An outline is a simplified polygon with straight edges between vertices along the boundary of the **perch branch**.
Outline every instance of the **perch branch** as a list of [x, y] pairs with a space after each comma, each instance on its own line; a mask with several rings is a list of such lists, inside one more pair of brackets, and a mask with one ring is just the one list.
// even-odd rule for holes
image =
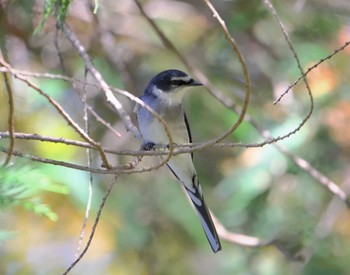
[[[8, 119], [9, 140], [9, 146], [7, 155], [2, 165], [2, 166], [6, 166], [9, 163], [12, 156], [12, 153], [14, 149], [15, 138], [14, 135], [14, 104], [13, 93], [8, 73], [4, 72], [2, 72], [3, 77], [4, 79], [5, 89], [8, 95], [8, 108], [9, 112]], [[0, 59], [0, 64], [5, 65], [7, 65], [7, 63]]]

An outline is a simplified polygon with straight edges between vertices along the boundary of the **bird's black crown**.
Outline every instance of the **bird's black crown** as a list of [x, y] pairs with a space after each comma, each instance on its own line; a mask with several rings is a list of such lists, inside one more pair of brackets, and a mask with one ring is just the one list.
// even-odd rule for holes
[[174, 69], [170, 69], [161, 72], [151, 79], [147, 86], [146, 91], [153, 88], [153, 86], [157, 86], [156, 87], [164, 92], [170, 92], [175, 90], [180, 87], [185, 86], [195, 86], [202, 85], [201, 83], [196, 81], [190, 77], [185, 73], [179, 70]]

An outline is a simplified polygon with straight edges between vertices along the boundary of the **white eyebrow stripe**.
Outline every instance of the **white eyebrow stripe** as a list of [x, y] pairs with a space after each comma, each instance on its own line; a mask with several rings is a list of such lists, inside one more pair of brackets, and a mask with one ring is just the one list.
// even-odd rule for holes
[[188, 76], [184, 76], [180, 77], [172, 77], [171, 80], [181, 80], [187, 82], [188, 82], [192, 79]]

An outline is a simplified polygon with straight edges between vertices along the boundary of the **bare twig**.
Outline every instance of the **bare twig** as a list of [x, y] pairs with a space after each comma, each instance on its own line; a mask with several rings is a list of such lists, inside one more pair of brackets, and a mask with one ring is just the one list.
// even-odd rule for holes
[[93, 107], [86, 103], [86, 107], [89, 112], [95, 117], [96, 121], [100, 122], [103, 125], [110, 130], [113, 134], [119, 138], [121, 137], [121, 134], [113, 128], [113, 126], [108, 122], [103, 119], [93, 108]]
[[[98, 174], [113, 174], [118, 173], [123, 170], [128, 168], [129, 167], [118, 166], [117, 168], [109, 169], [110, 170], [102, 169], [90, 168], [86, 166], [79, 165], [67, 162], [50, 159], [40, 157], [27, 154], [20, 152], [14, 150], [13, 152], [12, 150], [12, 155], [17, 157], [26, 158], [32, 161], [53, 165], [60, 166], [77, 170], [92, 172]], [[7, 154], [9, 153], [8, 149], [4, 148], [5, 147], [0, 147], [0, 152], [3, 152]]]
[[[80, 128], [80, 127], [69, 115], [62, 107], [58, 102], [42, 90], [33, 83], [21, 75], [14, 72], [11, 73], [18, 79], [25, 83], [30, 87], [36, 91], [41, 95], [45, 97], [58, 112], [67, 122], [81, 137], [95, 147], [99, 151], [103, 164], [104, 167], [108, 169], [110, 168], [110, 166], [101, 146], [85, 133], [83, 129]], [[11, 67], [6, 64], [2, 64], [10, 71], [11, 71]]]
[[[5, 89], [7, 91], [8, 97], [8, 111], [9, 109], [8, 121], [9, 139], [10, 141], [7, 155], [2, 165], [2, 166], [6, 166], [9, 163], [12, 156], [12, 153], [14, 149], [15, 138], [14, 135], [14, 104], [13, 93], [9, 77], [7, 73], [3, 72], [2, 74], [4, 79]], [[0, 60], [0, 64], [4, 64], [4, 61]]]
[[60, 49], [59, 42], [59, 37], [58, 37], [60, 33], [59, 29], [57, 27], [55, 32], [54, 39], [54, 43], [57, 54], [57, 55], [59, 59], [61, 69], [65, 74], [66, 72], [65, 68], [64, 59], [62, 53]]
[[332, 194], [344, 202], [350, 210], [350, 201], [345, 192], [335, 183], [319, 171], [313, 167], [310, 163], [298, 156], [292, 153], [283, 146], [278, 144], [274, 144], [278, 149], [280, 151], [287, 156], [300, 168], [304, 171], [306, 172], [323, 186]]
[[[312, 177], [318, 181], [332, 193], [343, 201], [349, 206], [349, 200], [342, 189], [340, 188], [331, 180], [305, 160], [295, 155], [282, 145], [278, 144], [274, 144], [278, 150], [292, 160], [296, 165], [302, 169]], [[136, 160], [131, 164], [117, 166], [118, 169], [113, 169], [109, 172], [105, 170], [77, 165], [70, 163], [52, 160], [28, 155], [18, 152], [14, 152], [13, 155], [21, 157], [26, 157], [39, 162], [56, 165], [61, 165], [70, 168], [100, 174], [114, 174], [116, 171], [127, 174], [132, 173], [139, 173], [140, 171], [130, 169], [138, 164]], [[14, 137], [17, 139], [36, 140], [47, 142], [60, 143], [68, 145], [72, 145], [84, 148], [95, 149], [90, 143], [83, 142], [61, 138], [57, 138], [42, 136], [36, 134], [14, 133]], [[151, 156], [168, 155], [167, 149], [154, 151], [124, 150], [120, 150], [120, 151], [103, 148], [104, 152], [117, 155], [121, 155], [142, 156], [146, 155]], [[219, 143], [214, 146], [221, 148], [233, 147], [235, 146], [249, 148], [259, 147], [260, 144], [223, 143], [222, 143]], [[190, 148], [175, 150], [174, 155], [191, 152]], [[7, 132], [0, 132], [0, 138], [7, 138], [11, 135]], [[269, 139], [269, 135], [266, 131], [264, 134], [268, 141]], [[7, 150], [0, 147], [0, 151], [6, 152]], [[184, 145], [175, 145], [175, 147], [180, 147]], [[122, 172], [123, 168], [128, 171]]]
[[[86, 227], [90, 212], [93, 190], [93, 176], [92, 172], [89, 172], [89, 179], [88, 198], [85, 213], [81, 230], [77, 247], [77, 250], [75, 255], [75, 259], [77, 259], [80, 253], [80, 249], [84, 238], [85, 232]], [[82, 99], [84, 103], [84, 116], [85, 128], [85, 132], [89, 134], [90, 130], [89, 129], [89, 122], [88, 109], [87, 98], [86, 85], [84, 85], [83, 88], [83, 95]], [[88, 147], [86, 150], [87, 160], [87, 165], [90, 169], [91, 167], [92, 159], [91, 155], [91, 151]], [[85, 70], [85, 80], [86, 78], [86, 74], [87, 72]]]
[[[16, 151], [12, 151], [12, 155], [17, 157], [26, 158], [32, 161], [38, 162], [46, 164], [60, 166], [72, 169], [90, 172], [97, 174], [105, 174], [103, 175], [112, 174], [126, 174], [141, 173], [150, 171], [156, 169], [158, 165], [150, 167], [141, 168], [136, 170], [135, 167], [139, 162], [138, 158], [124, 165], [119, 165], [112, 168], [108, 170], [84, 166], [68, 162], [55, 160], [36, 156]], [[0, 147], [0, 152], [4, 152], [4, 153], [8, 154], [8, 150], [4, 147]]]
[[[230, 129], [215, 138], [201, 144], [193, 147], [193, 150], [202, 150], [206, 148], [210, 147], [219, 142], [223, 140], [233, 133], [239, 126], [243, 121], [248, 107], [250, 94], [250, 81], [249, 72], [245, 63], [243, 56], [240, 52], [233, 38], [230, 34], [224, 22], [209, 1], [204, 0], [217, 19], [222, 29], [226, 39], [230, 44], [234, 52], [238, 57], [245, 79], [246, 85], [245, 83], [246, 90], [245, 99], [242, 107], [239, 112], [239, 116], [237, 120]], [[161, 40], [165, 47], [170, 48], [175, 54], [184, 64], [190, 71], [194, 71], [194, 69], [186, 59], [182, 55], [168, 38], [164, 34], [157, 25], [147, 14], [144, 10], [142, 5], [138, 0], [134, 0], [143, 15], [152, 27], [157, 34]], [[199, 79], [205, 86], [208, 81], [204, 82], [202, 81], [201, 76]], [[202, 75], [198, 70], [195, 75]]]
[[[277, 146], [277, 144], [274, 145], [283, 153], [293, 160], [294, 163], [305, 171], [312, 177], [314, 178], [325, 187], [326, 187], [328, 191], [335, 195], [345, 202], [348, 207], [350, 207], [350, 202], [346, 195], [346, 193], [342, 190], [332, 181], [310, 165], [308, 162], [301, 158], [294, 155], [281, 146]], [[269, 0], [262, 0], [275, 18], [287, 42], [289, 47], [292, 52], [297, 63], [299, 69], [301, 73], [301, 77], [303, 80], [307, 89], [310, 100], [310, 108], [308, 113], [298, 127], [290, 133], [295, 133], [300, 130], [302, 126], [306, 123], [311, 116], [313, 112], [314, 105], [313, 96], [309, 85], [306, 76], [308, 72], [304, 73], [301, 63], [290, 39], [282, 21], [273, 6]], [[325, 59], [321, 60], [322, 62], [328, 59], [333, 56], [344, 48], [350, 43], [346, 42], [343, 47], [336, 51]], [[310, 68], [314, 68], [318, 66], [317, 64]]]
[[81, 254], [80, 254], [78, 258], [76, 258], [74, 262], [67, 268], [63, 274], [63, 275], [68, 274], [77, 263], [83, 258], [90, 246], [94, 236], [100, 218], [105, 204], [108, 197], [113, 187], [117, 180], [118, 176], [118, 173], [111, 182], [110, 182], [107, 190], [106, 193], [102, 199], [101, 203], [94, 222], [89, 238], [85, 247]]
[[310, 107], [309, 111], [297, 128], [290, 132], [290, 135], [294, 134], [299, 131], [312, 115], [314, 107], [314, 102], [312, 92], [303, 69], [297, 53], [296, 52], [287, 32], [282, 21], [276, 11], [272, 4], [269, 0], [263, 0], [264, 4], [266, 5], [270, 12], [275, 18], [277, 23], [280, 28], [289, 47], [289, 48], [293, 54], [294, 58], [296, 62], [306, 88], [307, 88], [308, 93], [310, 101]]
[[[338, 196], [334, 196], [332, 200], [329, 203], [326, 209], [321, 216], [317, 225], [315, 228], [315, 233], [317, 237], [317, 238], [322, 239], [326, 237], [330, 232], [336, 221], [338, 216], [339, 216], [340, 212], [344, 210], [344, 206], [340, 200], [339, 202], [339, 198]], [[344, 170], [346, 171], [344, 177], [345, 179], [342, 185], [342, 189], [343, 189], [345, 194], [348, 195], [350, 194], [350, 176], [349, 169]]]
[[335, 50], [334, 51], [334, 52], [324, 58], [320, 59], [319, 61], [307, 69], [303, 74], [299, 76], [299, 78], [292, 83], [273, 103], [274, 104], [276, 104], [281, 101], [282, 98], [296, 85], [314, 69], [326, 61], [331, 59], [334, 56], [345, 49], [347, 47], [350, 45], [350, 41], [346, 41], [342, 46]]
[[259, 239], [259, 238], [242, 234], [240, 234], [234, 233], [228, 230], [227, 229], [215, 215], [210, 211], [218, 234], [221, 238], [231, 243], [237, 244], [242, 246], [253, 247], [258, 247], [267, 246], [273, 243], [271, 242], [273, 241], [268, 241]]
[[113, 94], [111, 90], [107, 84], [104, 80], [102, 76], [93, 64], [90, 57], [83, 46], [77, 38], [73, 32], [67, 25], [63, 25], [62, 30], [66, 37], [71, 43], [78, 52], [81, 57], [82, 58], [87, 69], [99, 84], [104, 93], [106, 97], [107, 102], [111, 104], [118, 113], [120, 117], [123, 121], [126, 129], [132, 132], [134, 136], [140, 140], [143, 140], [138, 130], [131, 120], [130, 117], [125, 110], [122, 105], [119, 101]]
[[[63, 138], [57, 138], [48, 136], [44, 136], [36, 134], [32, 134], [15, 132], [13, 136], [17, 139], [29, 140], [45, 142], [58, 143], [64, 144], [68, 146], [74, 146], [83, 148], [96, 149], [95, 147], [90, 144], [86, 142], [74, 140]], [[103, 148], [104, 152], [107, 153], [117, 155], [142, 156], [155, 156], [166, 155], [168, 154], [168, 150], [166, 145], [155, 145], [155, 149], [160, 149], [153, 151], [127, 150], [114, 150], [104, 147]], [[213, 146], [221, 149], [229, 147], [243, 147], [248, 148], [263, 147], [264, 145], [272, 143], [271, 139], [269, 139], [263, 143], [236, 143], [226, 142], [214, 144]], [[188, 144], [174, 144], [174, 148], [176, 148], [172, 154], [175, 155], [193, 152], [200, 149], [194, 149], [191, 147], [200, 145], [203, 143], [190, 143]], [[0, 138], [9, 138], [10, 136], [9, 132], [0, 132]]]
[[[113, 94], [111, 90], [91, 61], [90, 57], [83, 46], [77, 38], [71, 29], [66, 25], [62, 25], [63, 31], [67, 38], [76, 49], [83, 60], [87, 70], [88, 70], [99, 84], [104, 93], [106, 97], [107, 102], [109, 102], [118, 113], [121, 119], [122, 119], [127, 130], [129, 130], [143, 143], [142, 137], [140, 133], [136, 127], [132, 122], [129, 115], [126, 112], [122, 105]], [[142, 169], [138, 171], [150, 171], [158, 168], [166, 164], [171, 157], [174, 147], [173, 141], [169, 130], [166, 121], [149, 106], [143, 102], [143, 101], [127, 92], [118, 89], [118, 93], [128, 97], [132, 100], [148, 110], [163, 126], [169, 142], [169, 149], [168, 153], [165, 158], [162, 158], [162, 161], [158, 164], [148, 168]], [[138, 161], [133, 161], [129, 164], [133, 164], [138, 163]]]

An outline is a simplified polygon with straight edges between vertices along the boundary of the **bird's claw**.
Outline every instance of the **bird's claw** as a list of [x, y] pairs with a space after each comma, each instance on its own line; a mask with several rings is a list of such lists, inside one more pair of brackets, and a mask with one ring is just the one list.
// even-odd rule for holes
[[142, 145], [142, 150], [147, 151], [153, 150], [155, 146], [155, 143], [151, 142], [148, 142]]

